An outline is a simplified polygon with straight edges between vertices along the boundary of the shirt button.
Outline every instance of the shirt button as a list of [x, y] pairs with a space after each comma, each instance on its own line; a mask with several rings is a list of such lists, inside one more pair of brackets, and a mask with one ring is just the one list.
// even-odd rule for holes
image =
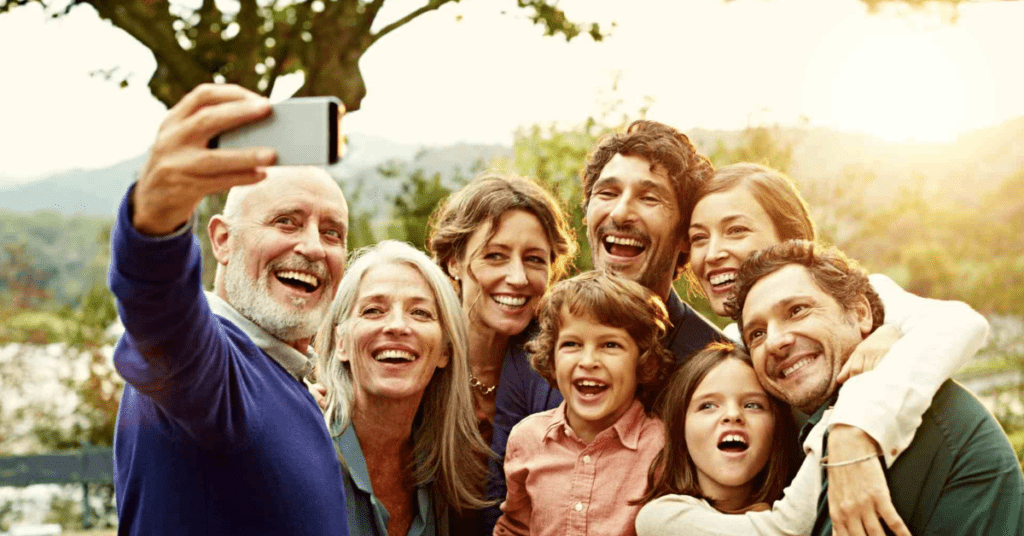
[[899, 451], [895, 448], [894, 447], [891, 451], [891, 455], [893, 456], [897, 456], [898, 452]]
[[591, 457], [589, 455], [585, 455], [583, 458], [583, 460], [585, 463], [589, 463], [591, 461]]
[[575, 506], [574, 507], [575, 511], [579, 512], [582, 510], [583, 506], [581, 502], [577, 502]]

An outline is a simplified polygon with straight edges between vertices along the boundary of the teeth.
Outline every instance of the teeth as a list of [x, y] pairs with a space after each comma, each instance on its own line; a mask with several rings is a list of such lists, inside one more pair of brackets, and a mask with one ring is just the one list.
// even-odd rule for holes
[[595, 381], [591, 380], [579, 380], [575, 383], [579, 386], [584, 387], [601, 387], [607, 385], [602, 382]]
[[722, 438], [721, 443], [728, 442], [738, 442], [746, 445], [746, 441], [738, 434], [728, 434]]
[[379, 352], [372, 357], [379, 361], [385, 359], [402, 359], [408, 361], [412, 361], [415, 359], [415, 355], [407, 351], [395, 349], [387, 349]]
[[735, 281], [736, 277], [736, 272], [728, 272], [714, 275], [709, 278], [710, 283], [715, 286], [720, 285], [724, 283]]
[[275, 274], [280, 278], [296, 280], [314, 287], [318, 287], [320, 283], [319, 279], [312, 275], [295, 271], [282, 271]]
[[643, 248], [644, 246], [642, 242], [636, 239], [632, 238], [618, 237], [609, 235], [605, 237], [605, 242], [609, 244], [615, 244], [634, 247]]
[[783, 370], [782, 373], [783, 378], [787, 377], [798, 370], [802, 368], [806, 365], [811, 362], [812, 358], [808, 357], [797, 362]]
[[500, 295], [495, 295], [491, 297], [493, 300], [502, 305], [515, 308], [522, 307], [527, 301], [527, 297], [523, 296], [516, 296], [516, 297]]

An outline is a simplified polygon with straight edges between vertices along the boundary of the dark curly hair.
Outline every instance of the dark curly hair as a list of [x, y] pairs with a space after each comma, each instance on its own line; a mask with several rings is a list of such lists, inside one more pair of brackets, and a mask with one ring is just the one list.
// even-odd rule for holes
[[[637, 120], [630, 124], [625, 132], [608, 135], [602, 139], [588, 158], [582, 177], [584, 198], [582, 205], [585, 211], [589, 204], [594, 186], [606, 164], [617, 154], [640, 157], [649, 162], [652, 173], [659, 167], [665, 171], [674, 189], [680, 216], [680, 225], [677, 231], [680, 241], [684, 239], [698, 191], [705, 182], [710, 179], [714, 171], [713, 166], [707, 158], [699, 154], [687, 136], [670, 126], [650, 120]], [[678, 278], [688, 261], [688, 251], [679, 254], [674, 277]]]
[[639, 352], [636, 375], [639, 388], [661, 382], [674, 365], [674, 356], [659, 342], [670, 326], [668, 313], [661, 299], [644, 286], [607, 272], [594, 270], [555, 284], [538, 305], [538, 335], [527, 344], [532, 366], [556, 389], [555, 366], [555, 352], [563, 314], [579, 317], [589, 317], [601, 324], [624, 329], [637, 345]]
[[806, 240], [789, 240], [751, 254], [742, 265], [737, 274], [737, 293], [727, 303], [727, 308], [739, 327], [740, 333], [744, 333], [742, 311], [749, 291], [757, 281], [787, 265], [794, 264], [804, 266], [818, 286], [837, 301], [845, 311], [851, 310], [862, 295], [868, 300], [872, 316], [872, 332], [884, 322], [884, 307], [877, 293], [870, 284], [866, 271], [855, 261], [834, 247], [825, 248]]
[[484, 244], [492, 238], [502, 216], [509, 211], [523, 210], [537, 217], [546, 233], [551, 247], [551, 262], [550, 281], [558, 280], [566, 275], [577, 250], [575, 235], [569, 224], [564, 210], [556, 198], [537, 183], [524, 177], [499, 175], [491, 173], [481, 175], [440, 203], [431, 216], [428, 225], [429, 231], [427, 247], [435, 261], [447, 274], [450, 259], [463, 259], [467, 253], [466, 248], [471, 236], [485, 224], [491, 223]]

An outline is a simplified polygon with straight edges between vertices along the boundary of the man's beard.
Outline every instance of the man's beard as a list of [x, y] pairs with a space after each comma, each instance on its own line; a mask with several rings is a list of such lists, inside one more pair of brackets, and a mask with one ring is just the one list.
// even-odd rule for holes
[[[290, 342], [311, 337], [319, 326], [331, 303], [330, 296], [331, 281], [323, 263], [313, 263], [297, 254], [272, 263], [253, 282], [248, 276], [248, 261], [243, 248], [235, 248], [225, 269], [225, 289], [227, 300], [240, 314], [280, 340]], [[289, 269], [317, 274], [321, 281], [320, 303], [310, 310], [296, 310], [273, 299], [270, 294], [269, 284], [274, 272]], [[291, 297], [292, 305], [297, 308], [305, 306], [311, 297]]]
[[[611, 222], [599, 227], [594, 237], [588, 231], [588, 238], [591, 242], [592, 260], [595, 268], [603, 268], [617, 275], [630, 279], [644, 287], [657, 293], [661, 292], [667, 281], [670, 289], [674, 277], [679, 251], [666, 249], [666, 245], [662, 245], [659, 251], [653, 251], [653, 245], [649, 236], [630, 225], [621, 226]], [[623, 273], [615, 263], [609, 263], [604, 267], [597, 266], [597, 247], [607, 254], [603, 240], [599, 238], [612, 231], [627, 235], [637, 239], [646, 245], [644, 253], [646, 259], [639, 272], [632, 276]], [[665, 300], [667, 296], [658, 296]], [[598, 243], [594, 244], [595, 239]]]

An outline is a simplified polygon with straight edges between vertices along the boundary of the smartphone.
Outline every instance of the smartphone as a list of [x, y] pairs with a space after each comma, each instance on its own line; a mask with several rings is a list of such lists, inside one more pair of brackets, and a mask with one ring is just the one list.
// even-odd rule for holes
[[336, 97], [300, 97], [286, 100], [273, 105], [271, 114], [260, 120], [223, 133], [209, 141], [208, 147], [215, 148], [271, 147], [277, 151], [276, 165], [330, 165], [338, 162], [343, 152], [343, 140], [339, 131], [342, 106]]

